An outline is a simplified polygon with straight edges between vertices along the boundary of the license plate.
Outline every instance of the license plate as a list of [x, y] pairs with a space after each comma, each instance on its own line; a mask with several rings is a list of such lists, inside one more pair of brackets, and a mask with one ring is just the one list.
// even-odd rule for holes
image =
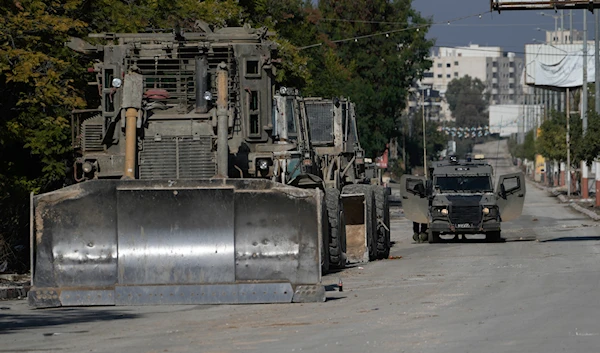
[[456, 228], [471, 228], [472, 226], [472, 224], [468, 223], [460, 223], [462, 224], [458, 224], [457, 223]]

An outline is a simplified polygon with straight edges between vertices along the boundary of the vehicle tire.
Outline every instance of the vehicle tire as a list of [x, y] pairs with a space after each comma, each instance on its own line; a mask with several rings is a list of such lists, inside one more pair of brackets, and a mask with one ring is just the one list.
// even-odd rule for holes
[[423, 232], [419, 234], [420, 241], [423, 242], [428, 241], [429, 236], [428, 235], [426, 232]]
[[325, 194], [328, 218], [329, 234], [329, 257], [330, 265], [335, 268], [344, 268], [346, 261], [346, 239], [343, 206], [339, 190], [332, 188], [325, 189]]
[[439, 232], [430, 231], [428, 236], [428, 240], [430, 244], [437, 243], [441, 241], [440, 234]]
[[[324, 232], [326, 232], [323, 237], [321, 249], [321, 271], [322, 275], [328, 274], [330, 271], [330, 266], [329, 245], [328, 247], [329, 239], [329, 233], [328, 229], [324, 229]], [[325, 213], [324, 216], [326, 215]]]
[[419, 242], [419, 234], [417, 233], [413, 233], [412, 239], [416, 242]]
[[343, 187], [342, 194], [364, 194], [365, 198], [365, 204], [367, 216], [366, 222], [367, 232], [367, 244], [369, 251], [369, 260], [372, 261], [377, 258], [377, 253], [376, 249], [377, 239], [376, 224], [377, 218], [375, 211], [375, 202], [373, 192], [371, 185], [361, 184], [351, 184]]
[[491, 232], [487, 232], [486, 235], [486, 240], [489, 242], [502, 242], [503, 240], [501, 237], [501, 231], [493, 231]]
[[385, 259], [389, 258], [391, 244], [390, 243], [390, 218], [388, 194], [385, 188], [381, 186], [374, 186], [374, 191], [376, 208], [377, 224], [376, 223], [377, 235], [376, 252], [377, 259]]

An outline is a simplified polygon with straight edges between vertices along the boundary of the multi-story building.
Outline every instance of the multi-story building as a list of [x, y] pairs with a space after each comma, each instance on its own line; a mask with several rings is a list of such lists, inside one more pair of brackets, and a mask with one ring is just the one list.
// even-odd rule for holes
[[[487, 92], [490, 98], [490, 104], [521, 104], [521, 85], [523, 69], [523, 59], [518, 57], [513, 53], [507, 53], [502, 51], [501, 47], [486, 47], [472, 44], [467, 47], [458, 47], [454, 48], [440, 47], [438, 53], [430, 58], [433, 62], [432, 68], [425, 73], [420, 85], [431, 88], [440, 92], [441, 97], [444, 98], [448, 85], [452, 80], [468, 76], [478, 79], [485, 83]], [[447, 102], [442, 99], [438, 120], [453, 120]]]
[[570, 29], [559, 29], [555, 31], [546, 31], [546, 43], [557, 44], [567, 44], [571, 43], [571, 35], [573, 38], [573, 43], [581, 43], [583, 40], [583, 33], [574, 29], [573, 29], [572, 33]]
[[490, 97], [490, 105], [503, 104], [522, 104], [522, 78], [524, 67], [524, 62], [523, 58], [516, 57], [514, 53], [505, 53], [502, 57], [486, 58], [486, 77], [484, 81], [486, 83], [487, 91]]

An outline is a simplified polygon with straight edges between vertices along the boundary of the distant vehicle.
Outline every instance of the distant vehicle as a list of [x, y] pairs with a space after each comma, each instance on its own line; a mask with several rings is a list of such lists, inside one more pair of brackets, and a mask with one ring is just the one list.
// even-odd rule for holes
[[451, 234], [455, 236], [467, 234], [485, 234], [488, 241], [501, 241], [501, 222], [518, 218], [522, 212], [526, 187], [523, 173], [514, 173], [500, 176], [496, 189], [493, 189], [493, 167], [484, 161], [450, 159], [442, 162], [434, 162], [429, 169], [429, 178], [407, 175], [403, 175], [400, 182], [403, 208], [406, 217], [414, 222], [429, 224], [428, 234], [423, 234], [419, 240], [434, 243], [441, 241], [440, 234]]

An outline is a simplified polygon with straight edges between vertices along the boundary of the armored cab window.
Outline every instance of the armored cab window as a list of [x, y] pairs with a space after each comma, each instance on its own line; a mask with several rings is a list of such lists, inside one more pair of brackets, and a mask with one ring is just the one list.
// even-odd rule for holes
[[250, 90], [248, 99], [249, 127], [249, 132], [250, 136], [260, 136], [260, 96], [258, 91]]
[[295, 115], [294, 102], [293, 98], [289, 98], [287, 99], [286, 100], [286, 118], [288, 137], [292, 138], [297, 136], [297, 129], [295, 119]]
[[104, 112], [115, 112], [113, 92], [110, 91], [111, 86], [110, 86], [114, 78], [114, 69], [105, 69], [104, 72], [103, 82], [104, 92]]
[[247, 58], [245, 61], [245, 77], [250, 78], [260, 78], [261, 76], [259, 61], [258, 59], [252, 58]]

